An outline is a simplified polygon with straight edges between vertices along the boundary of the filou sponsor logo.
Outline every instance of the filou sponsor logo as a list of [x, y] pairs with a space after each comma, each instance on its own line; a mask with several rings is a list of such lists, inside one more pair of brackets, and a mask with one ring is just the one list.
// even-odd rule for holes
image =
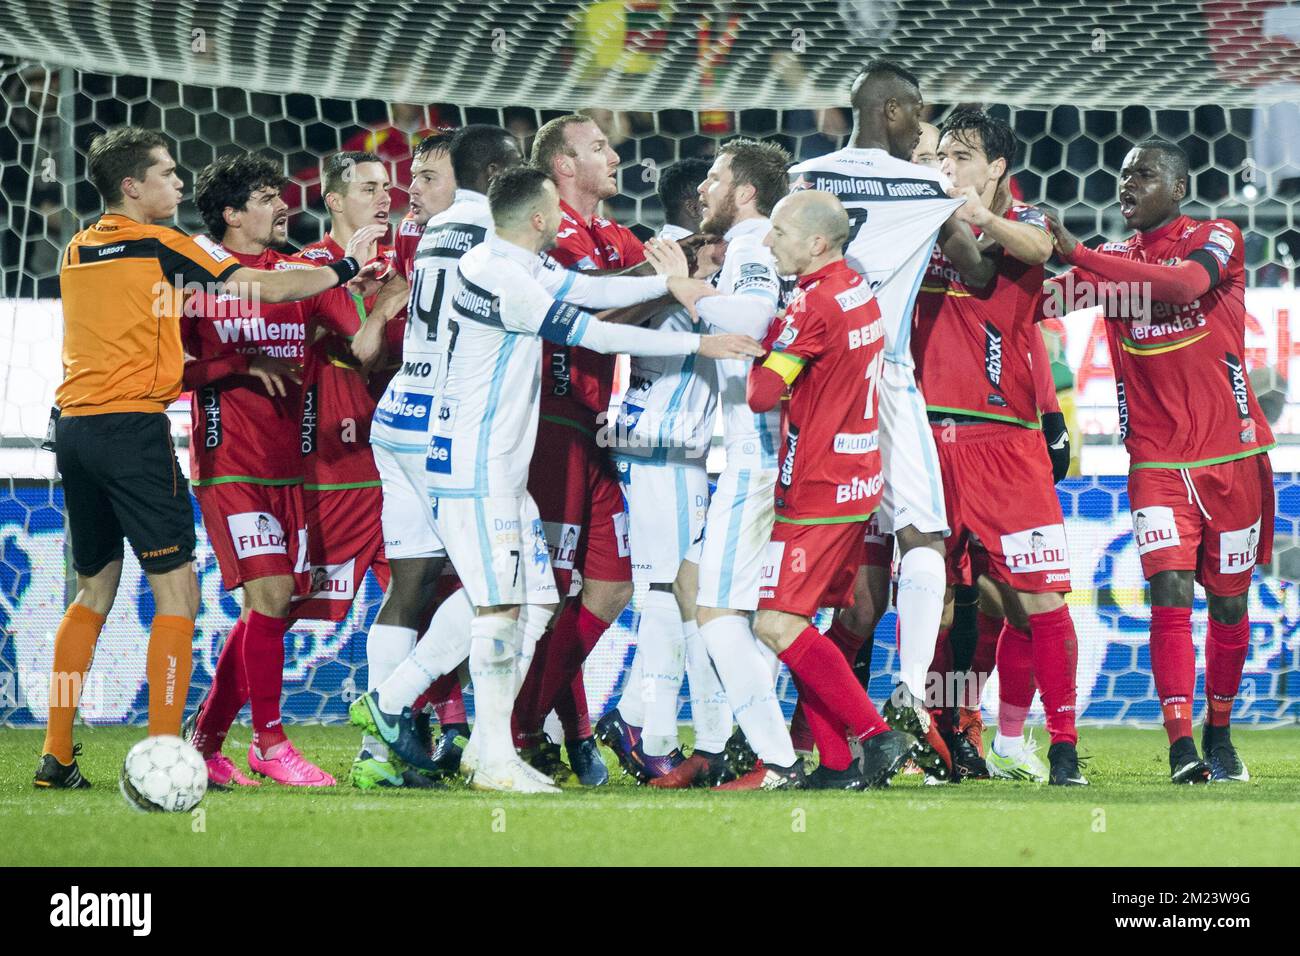
[[1251, 526], [1240, 530], [1220, 532], [1220, 573], [1229, 574], [1247, 571], [1256, 565], [1259, 545], [1261, 522], [1256, 522]]
[[282, 554], [287, 553], [285, 534], [282, 525], [274, 515], [264, 512], [245, 512], [227, 516], [227, 522], [237, 557], [241, 559], [266, 554]]
[[1007, 567], [1014, 573], [1020, 573], [1055, 570], [1060, 571], [1068, 570], [1069, 562], [1063, 525], [1048, 525], [1002, 536], [1002, 545]]
[[74, 884], [67, 893], [57, 893], [51, 896], [50, 926], [65, 928], [94, 927], [128, 927], [134, 936], [141, 937], [151, 935], [152, 894], [146, 892], [122, 893], [84, 893]]
[[1163, 505], [1138, 509], [1133, 512], [1134, 540], [1140, 554], [1178, 545], [1180, 541], [1172, 509]]
[[879, 473], [864, 478], [854, 476], [849, 483], [836, 485], [836, 503], [842, 503], [870, 498], [880, 494], [883, 488], [883, 475]]

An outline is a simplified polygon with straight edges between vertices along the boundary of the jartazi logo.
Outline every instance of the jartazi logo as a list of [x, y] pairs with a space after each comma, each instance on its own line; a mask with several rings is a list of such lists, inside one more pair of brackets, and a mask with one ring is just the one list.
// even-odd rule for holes
[[130, 927], [136, 937], [151, 935], [151, 893], [81, 893], [78, 886], [73, 885], [68, 893], [56, 893], [51, 898], [50, 924], [55, 927]]

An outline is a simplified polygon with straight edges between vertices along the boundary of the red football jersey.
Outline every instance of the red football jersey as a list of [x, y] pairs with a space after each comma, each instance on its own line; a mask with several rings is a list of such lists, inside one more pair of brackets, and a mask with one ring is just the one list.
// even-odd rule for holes
[[[544, 341], [542, 390], [540, 415], [580, 427], [586, 432], [595, 428], [595, 416], [609, 409], [617, 358], [578, 347], [571, 348]], [[630, 230], [606, 218], [595, 216], [588, 226], [572, 207], [561, 200], [562, 218], [556, 245], [548, 254], [563, 267], [583, 271], [622, 269], [636, 265], [645, 260], [643, 244]]]
[[394, 243], [394, 259], [395, 267], [400, 275], [409, 280], [412, 276], [415, 253], [425, 228], [408, 215], [400, 221]]
[[1199, 250], [1212, 257], [1219, 267], [1219, 282], [1203, 296], [1187, 305], [1155, 302], [1147, 309], [1123, 288], [1078, 267], [1052, 280], [1067, 306], [1084, 296], [1105, 309], [1110, 350], [1115, 369], [1120, 431], [1130, 456], [1131, 468], [1190, 468], [1246, 457], [1273, 447], [1274, 438], [1250, 385], [1244, 359], [1245, 305], [1244, 241], [1237, 226], [1226, 220], [1197, 221], [1183, 215], [1159, 229], [1100, 246], [1099, 253], [1172, 266]]
[[[301, 429], [301, 444], [308, 488], [326, 488], [378, 484], [379, 478], [370, 447], [370, 430], [375, 408], [386, 387], [388, 376], [376, 373], [367, 381], [361, 374], [347, 342], [360, 330], [360, 314], [357, 303], [345, 289], [336, 289], [328, 307], [309, 319], [307, 333], [308, 346], [304, 363]], [[304, 249], [303, 256], [317, 263], [333, 262], [343, 257], [343, 250], [329, 235]], [[378, 253], [390, 262], [396, 261], [393, 247], [381, 246]], [[389, 341], [390, 354], [400, 354], [400, 334], [394, 352]]]
[[801, 278], [787, 308], [774, 320], [765, 342], [771, 351], [791, 358], [801, 367], [782, 412], [783, 447], [775, 495], [776, 521], [805, 524], [865, 521], [880, 502], [883, 485], [878, 429], [878, 385], [884, 358], [884, 330], [879, 305], [861, 276], [840, 258], [812, 274]]
[[[181, 319], [181, 333], [187, 358], [184, 371], [185, 387], [193, 390], [191, 405], [192, 433], [190, 448], [193, 484], [200, 486], [222, 482], [242, 480], [265, 484], [291, 484], [303, 481], [303, 461], [299, 446], [300, 389], [286, 379], [286, 397], [271, 397], [262, 382], [246, 374], [251, 355], [269, 355], [300, 366], [304, 360], [306, 316], [318, 308], [320, 296], [295, 302], [257, 304], [229, 292], [218, 296], [200, 293], [188, 298]], [[305, 269], [313, 266], [302, 259], [269, 249], [257, 256], [230, 252], [241, 265], [258, 269]]]
[[[1039, 428], [1037, 389], [1030, 356], [1033, 345], [1030, 336], [1042, 336], [1033, 323], [1046, 271], [1042, 264], [1030, 265], [1002, 252], [994, 279], [985, 289], [971, 289], [936, 244], [917, 298], [911, 349], [919, 385], [931, 413], [972, 416], [1033, 428]], [[1027, 223], [1048, 232], [1042, 211], [1030, 205], [1013, 201], [1003, 218]]]

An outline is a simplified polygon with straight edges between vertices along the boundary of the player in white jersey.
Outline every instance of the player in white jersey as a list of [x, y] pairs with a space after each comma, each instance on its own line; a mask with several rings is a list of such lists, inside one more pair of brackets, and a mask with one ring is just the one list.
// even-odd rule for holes
[[[463, 128], [452, 136], [436, 133], [432, 149], [418, 149], [412, 164], [411, 198], [415, 215], [402, 223], [415, 222], [422, 233], [411, 261], [410, 274], [393, 276], [377, 300], [360, 338], [370, 331], [373, 342], [382, 342], [382, 335], [374, 335], [405, 290], [407, 306], [401, 362], [376, 410], [371, 431], [371, 445], [382, 486], [382, 526], [392, 577], [379, 610], [367, 634], [368, 691], [380, 687], [415, 650], [419, 628], [436, 596], [436, 585], [446, 566], [446, 552], [433, 526], [425, 484], [425, 468], [433, 396], [441, 385], [458, 259], [492, 232], [485, 190], [497, 172], [523, 162], [517, 140], [502, 127], [476, 125]], [[368, 735], [350, 775], [355, 785], [418, 785], [424, 780], [413, 771], [402, 772], [388, 762], [388, 739]], [[441, 631], [464, 633], [471, 610], [463, 596], [454, 595], [439, 608], [422, 643]]]
[[[791, 168], [792, 187], [824, 190], [836, 195], [849, 213], [851, 230], [845, 258], [870, 284], [881, 309], [887, 347], [880, 394], [880, 438], [885, 484], [879, 524], [883, 531], [894, 534], [901, 553], [896, 601], [900, 625], [900, 681], [883, 712], [890, 725], [934, 746], [925, 698], [927, 672], [935, 650], [946, 585], [943, 539], [948, 530], [939, 466], [923, 398], [916, 384], [910, 346], [910, 333], [916, 296], [940, 228], [962, 201], [948, 196], [952, 184], [936, 170], [909, 162], [919, 139], [923, 102], [915, 76], [895, 64], [877, 59], [856, 78], [851, 92], [856, 121], [851, 146]], [[882, 606], [888, 590], [889, 568], [866, 567], [855, 585], [855, 607]]]
[[516, 656], [524, 642], [538, 638], [558, 600], [544, 533], [536, 507], [526, 489], [538, 418], [542, 338], [606, 353], [689, 354], [740, 359], [761, 351], [756, 341], [742, 336], [705, 336], [616, 325], [595, 319], [572, 302], [603, 310], [643, 302], [670, 292], [688, 307], [712, 291], [703, 283], [685, 278], [685, 258], [676, 247], [658, 241], [647, 246], [647, 256], [657, 269], [675, 269], [674, 277], [598, 278], [563, 271], [538, 254], [554, 243], [560, 220], [559, 196], [549, 178], [530, 166], [501, 173], [488, 189], [496, 235], [461, 258], [444, 384], [438, 398], [426, 466], [435, 524], [477, 613], [471, 623], [470, 668], [475, 687], [477, 753], [470, 783], [478, 788], [553, 792], [557, 788], [516, 756], [511, 737], [510, 716], [517, 687]]
[[[691, 758], [667, 774], [663, 786], [689, 786], [694, 782], [726, 779], [725, 743], [731, 731], [732, 712], [759, 758], [774, 766], [793, 766], [794, 753], [775, 692], [773, 660], [750, 632], [749, 615], [758, 608], [763, 567], [774, 520], [774, 502], [780, 422], [778, 409], [758, 415], [749, 409], [746, 393], [751, 362], [716, 362], [727, 461], [709, 506], [702, 539], [693, 546], [679, 574], [676, 591], [684, 619], [685, 649], [697, 738]], [[706, 218], [701, 230], [725, 236], [727, 248], [723, 266], [714, 281], [720, 295], [701, 301], [696, 311], [709, 328], [763, 337], [782, 304], [782, 284], [770, 249], [763, 243], [770, 230], [769, 213], [786, 192], [788, 153], [773, 144], [734, 139], [722, 147], [699, 191]]]
[[[658, 787], [681, 758], [668, 756], [677, 750], [678, 697], [685, 670], [684, 630], [673, 586], [688, 550], [701, 534], [710, 494], [706, 462], [712, 439], [718, 401], [714, 363], [693, 357], [631, 357], [627, 387], [616, 421], [598, 436], [598, 442], [609, 447], [618, 470], [628, 510], [628, 538], [634, 582], [649, 585], [640, 607], [636, 637], [637, 649], [618, 705], [597, 723], [597, 732], [630, 772]], [[709, 172], [708, 159], [684, 159], [662, 170], [657, 187], [666, 222], [660, 236], [679, 241], [699, 232], [703, 209], [697, 189]], [[700, 324], [675, 302], [657, 315], [657, 328], [699, 332]], [[716, 243], [699, 246], [696, 276], [715, 273], [722, 246]], [[659, 774], [635, 760], [631, 752], [644, 733], [647, 744], [638, 752]]]

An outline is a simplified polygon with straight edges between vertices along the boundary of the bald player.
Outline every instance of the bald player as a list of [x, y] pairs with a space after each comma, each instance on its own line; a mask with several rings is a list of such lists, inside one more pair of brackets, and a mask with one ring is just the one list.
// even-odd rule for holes
[[[821, 756], [821, 764], [806, 780], [814, 788], [858, 790], [883, 785], [920, 746], [914, 736], [891, 730], [876, 711], [838, 647], [811, 625], [818, 608], [848, 604], [863, 554], [866, 521], [881, 501], [883, 483], [877, 414], [885, 340], [880, 308], [864, 279], [846, 263], [841, 251], [849, 237], [850, 219], [841, 203], [830, 192], [797, 192], [778, 203], [766, 241], [782, 275], [797, 275], [797, 290], [764, 339], [769, 355], [749, 373], [747, 400], [751, 410], [763, 413], [782, 405], [780, 466], [775, 491], [775, 519], [768, 559], [774, 570], [763, 583], [754, 632], [790, 669]], [[755, 696], [747, 686], [742, 693], [723, 665], [735, 666], [735, 656], [715, 659], [736, 715], [766, 765], [736, 782], [731, 788], [767, 789], [797, 786], [802, 765], [775, 767], [760, 748], [763, 738], [744, 725]], [[762, 657], [755, 653], [752, 668], [757, 677]], [[786, 737], [785, 756], [795, 757]]]
[[[913, 306], [940, 227], [963, 201], [949, 197], [950, 182], [941, 172], [909, 161], [921, 138], [922, 99], [916, 77], [895, 63], [875, 59], [857, 76], [852, 89], [855, 128], [851, 146], [791, 168], [792, 188], [831, 191], [846, 208], [851, 224], [845, 259], [867, 282], [880, 306], [886, 341], [880, 386], [879, 438], [885, 486], [879, 517], [880, 531], [894, 534], [901, 553], [896, 602], [900, 626], [899, 684], [884, 711], [891, 725], [927, 741], [917, 763], [942, 780], [951, 774], [951, 759], [925, 708], [927, 675], [936, 644], [946, 583], [944, 538], [948, 532], [942, 482], [933, 437], [927, 425], [925, 402], [917, 386], [910, 347]], [[870, 633], [863, 627], [887, 598], [890, 554], [876, 547], [859, 577], [851, 616], [841, 615], [828, 633], [846, 655], [855, 655]]]

